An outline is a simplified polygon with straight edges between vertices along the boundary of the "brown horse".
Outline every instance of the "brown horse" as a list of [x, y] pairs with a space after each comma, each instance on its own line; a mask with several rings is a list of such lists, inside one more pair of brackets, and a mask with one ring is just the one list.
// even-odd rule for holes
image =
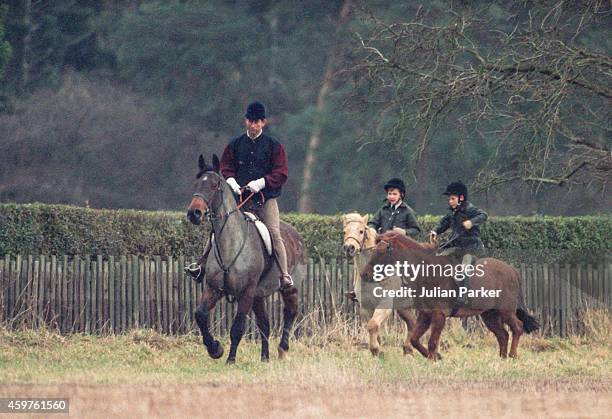
[[[523, 332], [530, 333], [540, 328], [537, 320], [528, 314], [522, 291], [520, 274], [515, 268], [499, 260], [492, 258], [480, 258], [474, 264], [476, 274], [470, 277], [471, 290], [470, 303], [467, 307], [455, 308], [457, 294], [463, 291], [456, 285], [454, 276], [448, 273], [456, 270], [458, 266], [449, 256], [436, 256], [437, 245], [430, 243], [420, 243], [402, 234], [388, 232], [378, 237], [376, 246], [367, 264], [362, 271], [362, 277], [375, 279], [375, 273], [382, 266], [420, 267], [420, 274], [412, 277], [403, 282], [413, 293], [412, 301], [417, 311], [417, 325], [410, 339], [412, 345], [424, 356], [432, 360], [441, 358], [437, 351], [440, 337], [447, 317], [467, 317], [480, 315], [486, 326], [497, 338], [500, 356], [504, 358], [508, 356], [508, 345], [509, 335], [504, 325], [508, 326], [512, 332], [512, 339], [509, 356], [516, 357], [520, 337]], [[420, 343], [420, 339], [431, 327], [431, 332], [427, 349]], [[405, 275], [407, 271], [401, 271], [401, 275]]]
[[[366, 264], [370, 256], [371, 251], [375, 247], [377, 234], [375, 230], [367, 225], [368, 215], [362, 216], [356, 213], [343, 214], [343, 229], [344, 235], [343, 248], [347, 257], [353, 259], [355, 268], [353, 279], [353, 290], [350, 294], [356, 301], [361, 293], [361, 278], [359, 272]], [[392, 308], [364, 308], [363, 304], [360, 304], [359, 312], [360, 320], [367, 320], [367, 330], [369, 334], [369, 349], [374, 356], [381, 355], [380, 344], [380, 328], [392, 313]], [[397, 313], [406, 324], [407, 330], [407, 336], [403, 346], [404, 355], [412, 353], [412, 348], [410, 342], [410, 333], [415, 329], [415, 318], [411, 309], [398, 309]]]

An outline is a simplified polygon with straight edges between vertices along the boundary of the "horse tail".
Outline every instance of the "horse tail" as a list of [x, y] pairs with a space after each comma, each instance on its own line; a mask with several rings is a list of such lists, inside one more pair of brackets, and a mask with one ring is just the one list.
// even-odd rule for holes
[[527, 334], [531, 333], [540, 328], [540, 325], [537, 320], [533, 316], [529, 315], [525, 300], [524, 294], [522, 286], [522, 279], [519, 271], [515, 269], [519, 287], [517, 307], [516, 314], [518, 318], [522, 321], [523, 325], [523, 329]]
[[518, 318], [522, 321], [523, 325], [523, 330], [528, 334], [540, 329], [540, 324], [534, 317], [530, 315], [525, 311], [521, 309], [517, 309], [516, 314]]

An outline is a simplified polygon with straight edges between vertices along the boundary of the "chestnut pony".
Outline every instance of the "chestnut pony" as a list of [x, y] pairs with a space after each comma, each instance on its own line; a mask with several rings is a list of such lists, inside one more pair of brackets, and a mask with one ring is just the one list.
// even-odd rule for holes
[[[209, 329], [209, 313], [223, 296], [236, 299], [238, 307], [230, 332], [231, 345], [227, 363], [234, 363], [238, 346], [245, 329], [246, 315], [253, 310], [261, 337], [261, 359], [266, 362], [269, 358], [268, 343], [270, 328], [265, 305], [265, 298], [278, 290], [280, 273], [277, 265], [272, 257], [268, 255], [253, 222], [240, 211], [231, 189], [219, 172], [220, 165], [218, 157], [214, 154], [212, 167], [207, 166], [202, 155], [199, 156], [199, 169], [195, 186], [195, 191], [187, 212], [188, 219], [196, 225], [200, 224], [204, 216], [208, 218], [215, 236], [214, 245], [205, 267], [205, 284], [200, 304], [195, 313], [195, 317], [203, 337], [203, 342], [211, 358], [218, 359], [223, 355], [223, 347], [212, 335]], [[278, 347], [279, 359], [285, 357], [289, 348], [288, 339], [297, 311], [297, 289], [295, 286], [281, 291], [284, 306], [282, 336]], [[281, 221], [280, 229], [286, 246], [289, 272], [293, 273], [297, 263], [305, 263], [305, 247], [302, 238], [294, 228]]]
[[[410, 338], [411, 344], [424, 356], [432, 360], [441, 359], [438, 350], [439, 341], [447, 316], [466, 317], [480, 315], [486, 326], [496, 337], [499, 345], [500, 357], [516, 357], [520, 337], [523, 332], [530, 333], [540, 328], [537, 320], [527, 312], [522, 291], [520, 273], [513, 267], [497, 259], [491, 258], [479, 258], [473, 266], [480, 267], [482, 275], [475, 275], [470, 278], [471, 290], [481, 290], [483, 294], [471, 297], [469, 306], [454, 309], [455, 299], [452, 295], [458, 288], [453, 277], [433, 268], [413, 281], [404, 281], [408, 286], [414, 288], [415, 297], [412, 301], [417, 311], [417, 325]], [[458, 266], [449, 256], [436, 256], [437, 245], [430, 243], [420, 243], [402, 234], [389, 232], [379, 236], [368, 262], [361, 273], [364, 279], [373, 279], [374, 265], [387, 265], [406, 262], [413, 266]], [[431, 332], [427, 348], [420, 343], [420, 339], [431, 327]], [[505, 328], [506, 324], [513, 334], [509, 355], [508, 350], [509, 334]], [[501, 291], [496, 294], [490, 291]]]

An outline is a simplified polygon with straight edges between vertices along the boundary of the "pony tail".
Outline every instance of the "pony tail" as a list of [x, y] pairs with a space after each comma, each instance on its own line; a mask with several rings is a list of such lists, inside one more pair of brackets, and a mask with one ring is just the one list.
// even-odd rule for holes
[[522, 321], [523, 325], [523, 330], [528, 334], [532, 333], [540, 328], [540, 325], [536, 319], [525, 311], [519, 308], [516, 312], [517, 317]]
[[518, 284], [518, 297], [516, 314], [519, 319], [523, 324], [523, 330], [528, 334], [533, 332], [539, 329], [540, 325], [538, 321], [533, 316], [529, 315], [527, 307], [525, 301], [524, 294], [522, 286], [522, 279], [519, 271], [515, 268], [514, 270]]

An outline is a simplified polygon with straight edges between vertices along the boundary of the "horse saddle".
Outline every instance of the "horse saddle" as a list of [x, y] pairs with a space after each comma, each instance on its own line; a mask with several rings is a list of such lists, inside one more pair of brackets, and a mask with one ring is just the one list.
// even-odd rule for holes
[[[252, 213], [244, 211], [243, 213], [249, 220], [253, 222], [264, 244], [268, 256], [272, 256], [273, 252], [271, 236], [267, 227], [257, 216]], [[213, 232], [211, 235], [211, 242], [214, 242], [215, 237]]]
[[273, 253], [272, 248], [272, 242], [270, 233], [266, 225], [260, 220], [258, 218], [255, 214], [245, 211], [244, 214], [247, 218], [253, 221], [262, 240], [263, 241], [268, 255], [272, 256]]

